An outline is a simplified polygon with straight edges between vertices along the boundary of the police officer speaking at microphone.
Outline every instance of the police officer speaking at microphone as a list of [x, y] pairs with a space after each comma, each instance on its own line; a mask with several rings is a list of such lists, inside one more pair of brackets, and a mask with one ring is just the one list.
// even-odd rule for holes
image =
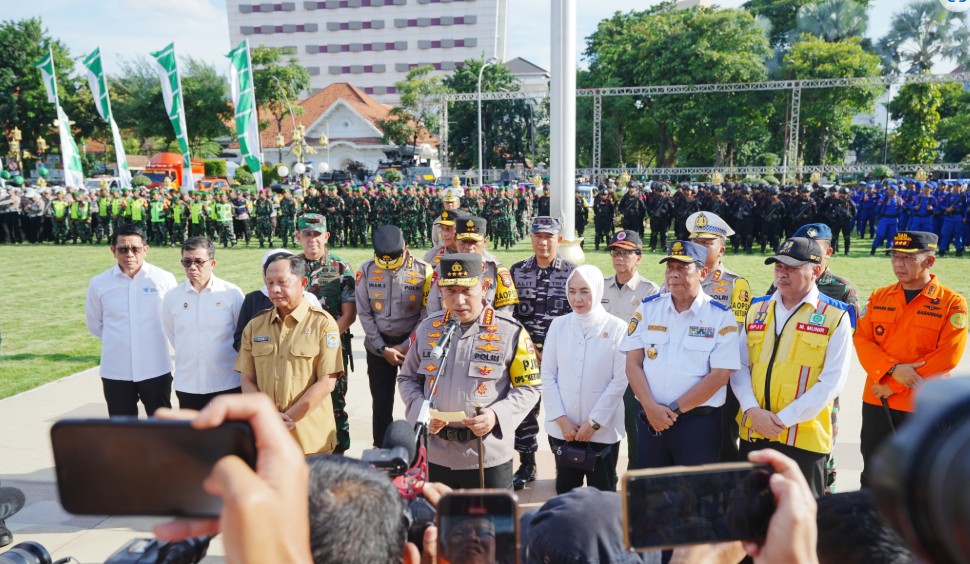
[[356, 298], [358, 318], [365, 332], [365, 348], [367, 352], [367, 370], [372, 398], [372, 429], [374, 446], [381, 445], [385, 431], [391, 422], [398, 367], [403, 364], [409, 345], [408, 337], [423, 315], [432, 281], [433, 270], [429, 264], [414, 257], [405, 243], [401, 229], [393, 225], [383, 225], [373, 233], [373, 243], [375, 258], [364, 263], [356, 277]]
[[[481, 255], [458, 253], [441, 257], [439, 284], [444, 310], [424, 319], [412, 333], [412, 342], [398, 377], [398, 387], [407, 408], [408, 422], [414, 423], [425, 399], [429, 399], [432, 407], [428, 448], [430, 480], [458, 488], [479, 487], [479, 453], [483, 455], [484, 487], [511, 489], [514, 430], [539, 399], [539, 370], [533, 344], [523, 327], [509, 315], [496, 310], [485, 302]], [[436, 357], [435, 346], [440, 344], [446, 355], [443, 361]], [[438, 377], [437, 390], [432, 398], [431, 393]]]
[[667, 255], [659, 262], [666, 263], [665, 282], [668, 293], [652, 295], [643, 301], [629, 322], [628, 332], [619, 349], [627, 353], [626, 366], [627, 377], [640, 405], [637, 416], [638, 464], [643, 468], [713, 463], [719, 461], [722, 431], [721, 412], [731, 371], [739, 368], [738, 327], [731, 310], [701, 291], [701, 280], [709, 274], [705, 264], [707, 249], [692, 242], [676, 240], [670, 243]]

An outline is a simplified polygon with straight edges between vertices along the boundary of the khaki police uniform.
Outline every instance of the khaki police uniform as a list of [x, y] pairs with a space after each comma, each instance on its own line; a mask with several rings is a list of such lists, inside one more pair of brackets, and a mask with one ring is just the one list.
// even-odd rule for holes
[[[271, 398], [281, 413], [287, 411], [299, 400], [309, 387], [333, 374], [344, 374], [338, 326], [331, 315], [304, 300], [298, 307], [285, 318], [281, 318], [276, 308], [267, 310], [254, 317], [244, 329], [239, 353], [233, 369], [241, 373], [256, 373], [257, 388]], [[301, 446], [306, 455], [333, 452], [337, 444], [336, 426], [331, 395], [327, 393], [320, 404], [298, 421], [291, 433]]]
[[659, 286], [653, 282], [642, 277], [639, 273], [635, 272], [631, 279], [625, 284], [618, 284], [615, 274], [605, 278], [603, 297], [601, 301], [604, 308], [610, 314], [626, 322], [628, 321], [644, 299], [659, 292]]

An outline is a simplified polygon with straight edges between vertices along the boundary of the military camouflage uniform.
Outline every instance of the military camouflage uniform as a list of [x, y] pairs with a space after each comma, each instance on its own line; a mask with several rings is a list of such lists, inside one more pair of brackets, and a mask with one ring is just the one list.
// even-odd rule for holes
[[256, 233], [260, 248], [264, 247], [264, 239], [267, 240], [269, 247], [273, 247], [273, 235], [272, 222], [273, 204], [268, 198], [258, 198], [255, 205], [256, 223]]
[[[306, 289], [318, 298], [323, 308], [336, 320], [341, 317], [343, 303], [356, 304], [354, 271], [348, 263], [332, 253], [327, 253], [318, 261], [306, 259], [305, 255], [301, 255], [307, 265], [308, 285]], [[337, 380], [336, 386], [331, 395], [337, 429], [337, 441], [336, 454], [344, 453], [350, 446], [349, 419], [346, 409], [346, 397], [348, 376]], [[344, 343], [349, 339], [342, 336]], [[347, 365], [347, 373], [352, 370]], [[347, 330], [344, 335], [351, 336]]]
[[289, 245], [295, 245], [294, 232], [295, 228], [296, 206], [296, 202], [291, 198], [284, 197], [280, 202], [277, 231], [278, 236], [282, 239], [282, 247], [285, 248]]

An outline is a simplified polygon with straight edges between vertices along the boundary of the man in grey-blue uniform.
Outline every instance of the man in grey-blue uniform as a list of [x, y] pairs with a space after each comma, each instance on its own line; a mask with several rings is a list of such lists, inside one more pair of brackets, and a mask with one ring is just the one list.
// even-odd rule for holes
[[[546, 216], [538, 216], [533, 219], [531, 230], [531, 243], [535, 255], [512, 265], [510, 272], [520, 300], [513, 311], [514, 318], [526, 328], [535, 345], [540, 363], [546, 334], [553, 319], [571, 312], [566, 293], [566, 281], [576, 266], [558, 255], [561, 225], [559, 219]], [[535, 453], [538, 449], [537, 436], [539, 429], [538, 416], [540, 407], [538, 402], [533, 411], [525, 418], [515, 434], [515, 449], [519, 452], [521, 464], [514, 477], [514, 486], [516, 490], [522, 489], [526, 484], [536, 479]]]
[[[445, 309], [426, 318], [415, 328], [405, 360], [397, 379], [399, 391], [405, 403], [408, 422], [414, 424], [425, 399], [431, 400], [428, 453], [430, 481], [441, 482], [455, 488], [479, 488], [479, 448], [483, 447], [485, 488], [512, 488], [513, 431], [539, 400], [539, 369], [534, 347], [526, 331], [510, 316], [488, 305], [484, 299], [485, 284], [481, 256], [477, 254], [457, 253], [441, 258], [441, 276], [438, 281]], [[443, 366], [430, 354], [452, 319], [457, 320], [460, 327], [445, 346], [447, 351]], [[435, 418], [436, 413], [464, 413], [464, 419], [451, 422]], [[433, 396], [434, 383], [441, 376]]]

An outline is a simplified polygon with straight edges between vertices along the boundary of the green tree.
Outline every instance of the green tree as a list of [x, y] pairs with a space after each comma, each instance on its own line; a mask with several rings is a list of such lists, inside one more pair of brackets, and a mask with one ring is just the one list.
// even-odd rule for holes
[[[882, 89], [878, 87], [861, 87], [810, 89], [802, 91], [799, 138], [801, 143], [800, 152], [805, 164], [826, 164], [842, 161], [843, 154], [852, 141], [851, 130], [852, 119], [856, 114], [871, 111], [876, 100]], [[867, 52], [861, 47], [859, 37], [832, 43], [804, 34], [800, 41], [793, 45], [786, 59], [793, 79], [833, 78], [874, 76], [879, 73], [879, 57]]]
[[806, 33], [830, 42], [837, 42], [853, 37], [864, 37], [868, 23], [867, 6], [854, 0], [826, 0], [822, 2], [805, 4], [798, 9], [793, 38], [797, 41], [801, 34]]
[[937, 132], [937, 137], [941, 142], [944, 162], [960, 162], [965, 156], [970, 155], [970, 91], [964, 91], [962, 83], [940, 83], [943, 102], [939, 110], [941, 118]]
[[[176, 147], [174, 131], [164, 106], [159, 78], [152, 64], [144, 57], [122, 62], [122, 75], [108, 79], [112, 97], [112, 110], [120, 127], [129, 130], [142, 140], [141, 146], [154, 146], [153, 139], [162, 139], [161, 148], [172, 151]], [[228, 92], [225, 77], [219, 75], [213, 66], [190, 57], [183, 57], [180, 62], [180, 75], [183, 93], [183, 102], [191, 152], [198, 157], [217, 156], [220, 150], [214, 140], [229, 134], [226, 123], [232, 119], [233, 113], [231, 106], [227, 103]]]
[[385, 139], [399, 146], [410, 145], [416, 149], [418, 141], [423, 132], [427, 135], [436, 135], [439, 128], [439, 116], [443, 105], [439, 97], [449, 91], [443, 86], [441, 76], [436, 74], [433, 65], [424, 65], [412, 69], [403, 80], [395, 84], [400, 97], [400, 103], [393, 108], [387, 119], [383, 120], [380, 125], [385, 132]]
[[[482, 101], [483, 159], [483, 169], [503, 168], [506, 162], [525, 159], [531, 153], [532, 125], [540, 122], [544, 117], [538, 111], [525, 100], [504, 100], [500, 101]], [[449, 102], [449, 162], [452, 168], [477, 168], [478, 157], [477, 102]], [[477, 92], [478, 73], [484, 63], [483, 59], [471, 59], [443, 80], [443, 85], [452, 92], [465, 93]], [[514, 91], [520, 88], [519, 82], [504, 65], [490, 65], [483, 71], [482, 92], [507, 90]]]
[[[311, 82], [310, 74], [299, 62], [293, 49], [284, 49], [260, 46], [251, 49], [255, 95], [256, 102], [258, 107], [269, 111], [278, 131], [282, 130], [283, 121], [289, 114], [302, 114], [302, 108], [294, 101], [299, 99], [303, 93], [309, 91]], [[265, 129], [265, 123], [260, 123], [260, 129]], [[282, 162], [282, 149], [278, 158]]]
[[[742, 10], [723, 10], [711, 8], [674, 9], [671, 2], [641, 12], [619, 13], [600, 23], [597, 29], [588, 39], [584, 56], [588, 60], [591, 78], [601, 86], [671, 85], [751, 82], [764, 81], [768, 74], [764, 61], [770, 53], [768, 40], [752, 15]], [[699, 95], [666, 95], [651, 97], [635, 97], [633, 115], [644, 114], [655, 123], [656, 137], [653, 153], [657, 167], [704, 161], [732, 162], [736, 154], [762, 152], [767, 133], [767, 119], [773, 109], [763, 105], [757, 93], [716, 93]]]
[[[21, 149], [37, 154], [36, 141], [42, 135], [48, 143], [49, 152], [59, 152], [58, 137], [53, 122], [56, 118], [56, 109], [48, 100], [41, 78], [40, 71], [32, 66], [51, 49], [53, 51], [60, 103], [71, 120], [72, 132], [78, 141], [95, 133], [98, 127], [98, 121], [89, 90], [81, 88], [82, 81], [75, 74], [74, 61], [65, 45], [51, 36], [38, 17], [23, 20], [0, 22], [0, 127], [6, 133], [17, 127], [22, 133]], [[4, 134], [0, 140], [0, 151], [5, 156], [9, 151], [9, 140]]]
[[895, 162], [924, 164], [936, 162], [938, 142], [936, 138], [937, 127], [941, 119], [939, 109], [943, 101], [940, 85], [933, 83], [925, 84], [907, 84], [901, 87], [899, 92], [889, 104], [891, 118], [900, 122], [892, 137], [892, 151]]
[[893, 17], [889, 32], [878, 41], [878, 46], [884, 57], [885, 66], [895, 72], [919, 73], [930, 71], [935, 63], [944, 61], [965, 64], [970, 62], [970, 32], [966, 25], [966, 14], [949, 12], [936, 0], [917, 0]]
[[850, 133], [852, 140], [849, 145], [850, 149], [855, 152], [856, 158], [856, 162], [862, 164], [872, 164], [884, 162], [883, 157], [885, 146], [886, 137], [884, 128], [879, 126], [854, 124], [850, 126]]

